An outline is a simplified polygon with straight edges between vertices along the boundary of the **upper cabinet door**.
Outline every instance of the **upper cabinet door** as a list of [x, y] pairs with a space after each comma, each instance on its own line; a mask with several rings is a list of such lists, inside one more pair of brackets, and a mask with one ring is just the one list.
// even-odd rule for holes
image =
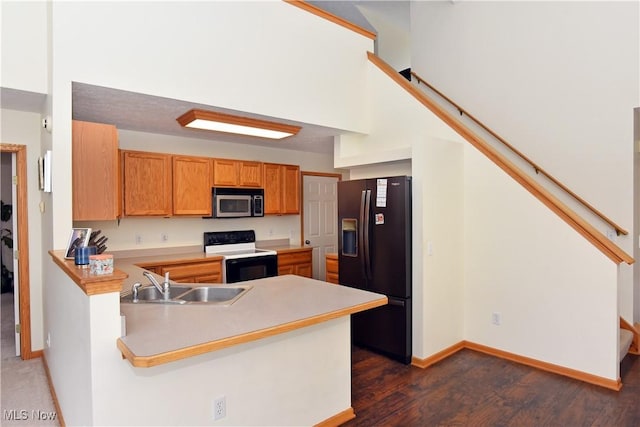
[[300, 214], [300, 171], [299, 166], [293, 165], [288, 165], [264, 163], [265, 214]]
[[103, 220], [113, 220], [120, 216], [118, 162], [118, 139], [116, 126], [110, 125], [78, 121], [72, 121], [72, 205], [74, 221]]
[[214, 167], [214, 186], [232, 187], [238, 185], [238, 162], [234, 160], [220, 159], [213, 159]]
[[276, 164], [266, 163], [263, 165], [264, 171], [264, 214], [280, 214], [282, 209], [281, 165]]
[[261, 162], [253, 161], [238, 161], [239, 179], [238, 185], [245, 187], [250, 187], [261, 188], [263, 184], [263, 165]]
[[212, 164], [211, 159], [207, 158], [183, 156], [173, 156], [173, 215], [187, 215], [212, 216]]
[[122, 151], [122, 157], [124, 204], [124, 216], [170, 216], [172, 207], [172, 190], [171, 185], [172, 181], [171, 156], [167, 154], [129, 151]]
[[283, 165], [283, 182], [282, 186], [283, 202], [283, 214], [300, 214], [300, 170], [299, 166], [291, 165]]
[[255, 161], [248, 161], [224, 159], [217, 159], [213, 159], [214, 167], [214, 177], [213, 186], [232, 187], [242, 186], [243, 187], [253, 187], [258, 188], [262, 187], [262, 163]]

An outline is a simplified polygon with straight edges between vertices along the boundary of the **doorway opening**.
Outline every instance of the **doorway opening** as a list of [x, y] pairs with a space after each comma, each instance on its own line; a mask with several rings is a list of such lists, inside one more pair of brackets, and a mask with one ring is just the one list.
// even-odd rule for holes
[[20, 356], [20, 338], [19, 329], [15, 327], [19, 322], [19, 288], [13, 284], [17, 279], [17, 263], [14, 257], [14, 253], [18, 248], [13, 237], [17, 228], [16, 217], [13, 212], [16, 201], [16, 195], [13, 189], [13, 178], [16, 169], [15, 154], [11, 153], [1, 153], [0, 182], [0, 258], [1, 276], [2, 332], [2, 357], [15, 356]]
[[15, 227], [12, 231], [12, 239], [15, 247], [19, 249], [17, 259], [17, 265], [13, 272], [13, 287], [17, 294], [17, 306], [19, 325], [17, 329], [19, 333], [19, 350], [21, 359], [25, 360], [40, 356], [40, 352], [32, 352], [31, 347], [30, 295], [29, 274], [28, 232], [27, 177], [27, 148], [23, 145], [1, 143], [0, 148], [0, 153], [10, 153], [15, 161], [15, 169], [11, 180], [15, 203], [12, 203], [12, 214], [15, 218]]
[[[636, 260], [640, 259], [640, 107], [636, 107], [633, 112], [634, 124], [634, 165], [633, 167], [634, 181], [633, 195], [634, 199], [634, 211], [633, 215], [634, 221], [634, 239], [638, 239], [638, 243], [633, 245], [633, 255]], [[636, 261], [633, 266], [633, 284], [634, 306], [634, 322], [640, 325], [640, 267]]]

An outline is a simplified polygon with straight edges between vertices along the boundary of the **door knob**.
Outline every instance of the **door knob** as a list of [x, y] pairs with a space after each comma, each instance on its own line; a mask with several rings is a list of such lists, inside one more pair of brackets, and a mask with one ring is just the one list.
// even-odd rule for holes
[[309, 245], [310, 244], [311, 244], [310, 240], [305, 240], [305, 244]]

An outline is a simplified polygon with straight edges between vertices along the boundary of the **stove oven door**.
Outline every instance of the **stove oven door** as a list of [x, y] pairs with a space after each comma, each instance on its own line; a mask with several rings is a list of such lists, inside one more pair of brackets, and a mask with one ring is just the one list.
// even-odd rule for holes
[[224, 283], [233, 283], [250, 280], [268, 277], [277, 276], [278, 272], [277, 263], [277, 255], [267, 255], [263, 256], [257, 256], [225, 259], [224, 262], [225, 265], [223, 279]]

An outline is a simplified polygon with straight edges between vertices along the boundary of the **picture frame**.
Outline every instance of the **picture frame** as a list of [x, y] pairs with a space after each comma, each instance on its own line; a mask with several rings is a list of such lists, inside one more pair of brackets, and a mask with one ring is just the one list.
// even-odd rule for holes
[[74, 259], [75, 255], [75, 251], [77, 247], [83, 246], [87, 246], [89, 242], [92, 229], [90, 228], [72, 228], [71, 234], [69, 240], [65, 254], [65, 259]]

